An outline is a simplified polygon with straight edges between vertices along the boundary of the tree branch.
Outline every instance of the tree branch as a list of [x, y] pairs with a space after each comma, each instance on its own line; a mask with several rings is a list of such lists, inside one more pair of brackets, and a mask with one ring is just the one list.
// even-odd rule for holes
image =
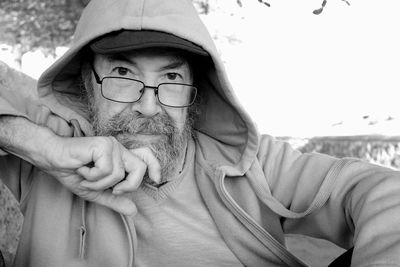
[[[263, 0], [257, 0], [258, 2], [265, 5], [269, 7], [271, 6], [269, 3]], [[239, 7], [242, 7], [243, 6], [242, 1], [243, 0], [236, 0], [236, 4], [237, 3]]]
[[[313, 14], [317, 15], [321, 14], [323, 10], [327, 3], [327, 0], [323, 0], [321, 7], [322, 8], [317, 9], [313, 11]], [[349, 6], [350, 6], [350, 2], [346, 0], [340, 0], [344, 2]]]

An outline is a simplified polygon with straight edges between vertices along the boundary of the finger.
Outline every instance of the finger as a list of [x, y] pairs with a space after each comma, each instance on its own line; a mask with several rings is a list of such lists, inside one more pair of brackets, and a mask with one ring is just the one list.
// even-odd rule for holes
[[139, 168], [129, 173], [127, 177], [122, 181], [115, 186], [114, 187], [112, 193], [117, 195], [129, 192], [132, 192], [138, 189], [142, 181], [146, 171], [145, 163], [144, 166], [143, 168]]
[[158, 160], [154, 155], [152, 151], [147, 147], [143, 147], [135, 149], [129, 150], [138, 157], [144, 162], [147, 164], [148, 173], [151, 180], [152, 180], [157, 183], [161, 183], [161, 166]]
[[120, 151], [121, 147], [117, 141], [113, 138], [112, 158], [112, 162], [109, 164], [112, 165], [112, 172], [111, 174], [101, 178], [101, 179], [93, 182], [89, 181], [84, 181], [80, 184], [88, 189], [97, 191], [104, 190], [113, 186], [125, 178], [125, 170], [123, 161], [121, 155], [122, 151]]
[[125, 180], [117, 184], [113, 189], [113, 194], [121, 194], [125, 192], [131, 192], [137, 189], [140, 185], [143, 179], [147, 169], [146, 163], [144, 162], [128, 150], [124, 150], [122, 157], [124, 162], [125, 170], [128, 174], [125, 178]]
[[92, 155], [93, 166], [88, 166], [88, 165], [78, 168], [77, 173], [89, 181], [96, 181], [102, 178], [111, 174], [113, 170], [113, 164], [111, 164], [113, 160], [113, 146], [114, 146], [112, 138], [102, 138], [100, 139], [96, 139], [97, 142], [93, 142], [92, 147], [91, 155]]
[[133, 201], [128, 198], [124, 196], [116, 195], [111, 194], [111, 190], [108, 190], [103, 192], [96, 198], [95, 202], [102, 205], [107, 207], [115, 211], [123, 214], [129, 216], [135, 215], [137, 213], [137, 209], [135, 203], [134, 205]]

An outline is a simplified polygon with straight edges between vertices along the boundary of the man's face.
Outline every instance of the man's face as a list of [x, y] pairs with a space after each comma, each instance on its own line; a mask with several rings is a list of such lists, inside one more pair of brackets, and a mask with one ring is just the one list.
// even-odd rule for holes
[[[158, 100], [154, 89], [146, 88], [139, 101], [132, 103], [121, 103], [108, 100], [102, 96], [100, 86], [92, 76], [93, 95], [89, 101], [94, 122], [94, 128], [97, 135], [114, 136], [128, 149], [146, 146], [150, 148], [159, 160], [163, 170], [164, 180], [168, 179], [177, 163], [184, 150], [191, 129], [188, 120], [188, 108], [174, 108], [161, 105]], [[147, 86], [157, 87], [161, 83], [173, 83], [192, 84], [193, 80], [191, 69], [187, 61], [183, 58], [172, 53], [162, 53], [158, 50], [148, 49], [134, 52], [115, 55], [95, 55], [94, 62], [94, 69], [100, 77], [123, 77], [142, 81]]]

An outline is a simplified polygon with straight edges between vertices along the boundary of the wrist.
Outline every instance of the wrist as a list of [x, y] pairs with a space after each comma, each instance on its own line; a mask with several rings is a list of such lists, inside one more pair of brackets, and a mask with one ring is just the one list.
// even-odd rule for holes
[[62, 138], [54, 133], [52, 130], [46, 127], [35, 125], [35, 127], [31, 137], [34, 141], [30, 142], [26, 150], [26, 154], [28, 158], [27, 160], [36, 166], [42, 168], [46, 168], [51, 165], [50, 161], [55, 160], [56, 151], [60, 149], [59, 143]]

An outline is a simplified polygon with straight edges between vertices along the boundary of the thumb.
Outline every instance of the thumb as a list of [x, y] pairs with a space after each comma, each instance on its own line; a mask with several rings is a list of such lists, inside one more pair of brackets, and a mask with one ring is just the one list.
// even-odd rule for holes
[[161, 166], [158, 160], [153, 153], [148, 147], [140, 147], [142, 148], [131, 149], [130, 152], [131, 152], [143, 161], [147, 166], [149, 177], [155, 182], [159, 184], [162, 178], [161, 175]]

